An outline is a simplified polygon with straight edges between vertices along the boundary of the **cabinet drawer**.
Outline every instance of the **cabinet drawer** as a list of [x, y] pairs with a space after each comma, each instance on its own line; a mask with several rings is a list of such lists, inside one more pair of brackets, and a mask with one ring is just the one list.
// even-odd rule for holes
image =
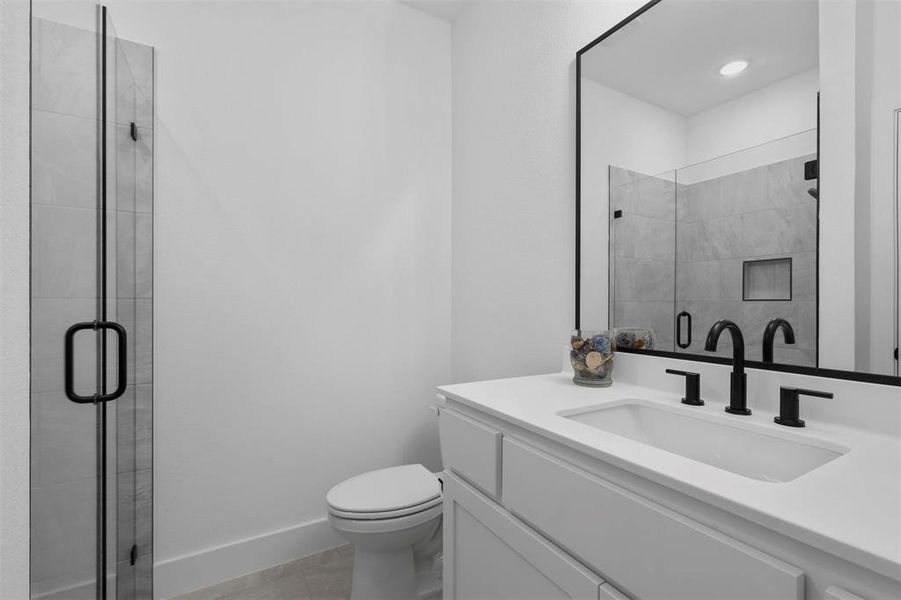
[[439, 421], [441, 449], [445, 466], [492, 497], [499, 497], [500, 493], [501, 444], [503, 436], [500, 432], [459, 413], [451, 409], [441, 409]]
[[507, 439], [503, 445], [503, 481], [505, 506], [609, 579], [631, 596], [645, 600], [770, 600], [802, 600], [804, 593], [804, 573], [796, 568], [685, 517], [518, 442]]
[[546, 540], [457, 477], [449, 475], [445, 484], [444, 524], [445, 558], [444, 597], [448, 600], [567, 600], [571, 599], [598, 600], [601, 579], [560, 551]]

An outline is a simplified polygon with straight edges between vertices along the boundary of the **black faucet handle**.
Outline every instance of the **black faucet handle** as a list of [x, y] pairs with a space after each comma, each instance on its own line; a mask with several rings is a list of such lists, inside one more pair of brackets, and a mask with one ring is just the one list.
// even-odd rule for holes
[[681, 370], [671, 369], [666, 369], [665, 373], [683, 376], [700, 376], [700, 374], [695, 372], [690, 372]]
[[783, 426], [798, 427], [805, 427], [805, 423], [799, 416], [799, 400], [801, 395], [831, 399], [835, 397], [833, 393], [792, 387], [786, 387], [784, 386], [780, 388], [780, 415], [774, 418], [774, 422]]
[[681, 400], [683, 404], [694, 406], [702, 406], [706, 403], [700, 397], [700, 373], [671, 369], [666, 369], [666, 373], [683, 376], [685, 377], [685, 395]]

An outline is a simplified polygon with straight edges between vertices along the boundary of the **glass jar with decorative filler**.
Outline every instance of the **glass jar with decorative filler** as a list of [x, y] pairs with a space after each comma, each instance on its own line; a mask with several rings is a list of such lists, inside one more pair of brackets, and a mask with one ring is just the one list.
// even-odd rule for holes
[[624, 348], [642, 350], [651, 350], [655, 349], [655, 335], [654, 330], [650, 328], [630, 327], [619, 327], [614, 330], [615, 334], [615, 343], [618, 349]]
[[595, 387], [605, 387], [611, 385], [614, 362], [614, 355], [616, 347], [614, 331], [589, 331], [577, 329], [572, 332], [570, 343], [570, 358], [574, 373], [573, 380], [576, 384]]

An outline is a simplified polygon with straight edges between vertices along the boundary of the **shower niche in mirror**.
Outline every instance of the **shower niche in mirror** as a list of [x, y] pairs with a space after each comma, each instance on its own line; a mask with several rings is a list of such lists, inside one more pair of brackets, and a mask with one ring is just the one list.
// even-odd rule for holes
[[[725, 339], [715, 354], [703, 351], [709, 327], [722, 318], [736, 322], [743, 330], [748, 360], [774, 362], [774, 368], [822, 368], [897, 377], [898, 313], [898, 110], [901, 106], [901, 59], [896, 41], [901, 34], [901, 3], [874, 2], [832, 3], [813, 0], [661, 0], [649, 4], [578, 52], [578, 230], [577, 328], [652, 328], [656, 351], [698, 357], [731, 357], [732, 347]], [[764, 335], [770, 323], [781, 325], [771, 353], [764, 351]], [[873, 63], [864, 65], [841, 53], [850, 46]]]

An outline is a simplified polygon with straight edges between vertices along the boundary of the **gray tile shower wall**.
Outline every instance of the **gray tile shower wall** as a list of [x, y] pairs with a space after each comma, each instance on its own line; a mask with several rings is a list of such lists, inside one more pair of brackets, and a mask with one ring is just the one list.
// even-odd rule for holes
[[[811, 184], [804, 180], [804, 162], [815, 157], [803, 156], [708, 180], [680, 186], [677, 197], [676, 254], [676, 313], [686, 310], [692, 314], [695, 333], [691, 345], [683, 352], [702, 353], [705, 334], [717, 319], [728, 318], [737, 321], [745, 334], [748, 359], [761, 360], [763, 330], [771, 319], [781, 317], [789, 321], [796, 332], [796, 345], [784, 345], [780, 334], [776, 339], [775, 361], [814, 367], [816, 359], [816, 260], [817, 202], [807, 191]], [[791, 300], [743, 300], [743, 265], [747, 261], [776, 258], [792, 260]], [[720, 344], [718, 354], [729, 355], [732, 347]]]

